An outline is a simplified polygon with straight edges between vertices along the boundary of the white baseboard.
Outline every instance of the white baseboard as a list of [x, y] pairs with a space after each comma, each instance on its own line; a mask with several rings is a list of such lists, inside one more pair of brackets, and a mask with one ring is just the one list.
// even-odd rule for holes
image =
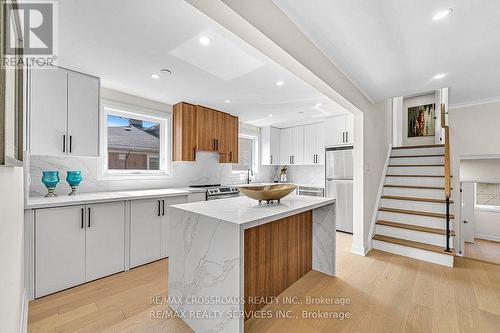
[[27, 333], [28, 325], [28, 315], [29, 303], [28, 294], [26, 290], [25, 290], [23, 294], [22, 309], [21, 316], [20, 329], [20, 333]]
[[353, 244], [352, 249], [351, 247], [351, 252], [358, 255], [362, 256], [366, 256], [366, 255], [370, 250], [370, 248], [365, 248], [361, 246], [357, 246]]
[[475, 234], [475, 236], [473, 237], [485, 240], [493, 241], [498, 242], [500, 242], [500, 237], [496, 236], [489, 235]]

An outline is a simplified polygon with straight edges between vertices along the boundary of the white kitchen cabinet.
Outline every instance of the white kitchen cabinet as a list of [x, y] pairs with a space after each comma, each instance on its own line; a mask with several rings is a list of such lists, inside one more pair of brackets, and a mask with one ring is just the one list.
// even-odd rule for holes
[[66, 71], [57, 69], [45, 70], [30, 70], [31, 87], [30, 96], [30, 119], [29, 123], [30, 145], [30, 151], [32, 155], [46, 155], [57, 156], [66, 155], [67, 133], [67, 75]]
[[69, 207], [41, 209], [35, 211], [35, 296], [39, 297], [77, 285], [85, 282], [85, 206], [73, 206]]
[[51, 69], [37, 70], [30, 70], [30, 80], [29, 91], [30, 95], [29, 110], [29, 150], [32, 155], [39, 155], [58, 156], [69, 155], [91, 157], [97, 157], [99, 144], [99, 100], [100, 82], [98, 78], [56, 67]]
[[68, 72], [68, 152], [72, 155], [79, 156], [98, 157], [99, 137], [99, 82], [97, 78], [73, 72]]
[[125, 241], [125, 225], [124, 202], [107, 203], [86, 205], [86, 281], [94, 280], [109, 275], [123, 271], [125, 267]]
[[130, 268], [135, 267], [157, 260], [161, 258], [161, 218], [162, 206], [161, 199], [145, 199], [131, 201], [130, 241]]
[[325, 145], [324, 138], [324, 123], [313, 124], [304, 126], [304, 159], [303, 164], [308, 165], [319, 165], [324, 164]]
[[119, 202], [40, 209], [35, 210], [35, 296], [39, 297], [77, 285], [124, 270], [124, 227], [125, 223], [124, 210], [124, 201]]
[[168, 257], [168, 244], [169, 220], [168, 216], [169, 216], [168, 212], [171, 205], [181, 204], [186, 202], [186, 197], [174, 197], [162, 199], [161, 230], [161, 258], [165, 258]]
[[353, 114], [347, 114], [328, 118], [325, 122], [325, 144], [329, 146], [351, 144], [353, 143]]
[[299, 165], [303, 164], [304, 152], [304, 128], [301, 126], [297, 127], [282, 129], [280, 132], [280, 158], [281, 164], [288, 165]]
[[261, 129], [262, 151], [261, 157], [262, 165], [280, 165], [281, 156], [280, 155], [280, 129], [273, 127], [265, 127]]

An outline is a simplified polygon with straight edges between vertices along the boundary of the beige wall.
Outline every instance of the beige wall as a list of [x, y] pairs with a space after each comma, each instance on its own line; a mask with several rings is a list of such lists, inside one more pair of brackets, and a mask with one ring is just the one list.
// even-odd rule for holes
[[24, 253], [23, 248], [24, 228], [23, 169], [18, 167], [0, 167], [0, 182], [1, 186], [0, 197], [0, 283], [0, 331], [5, 332], [20, 332], [23, 310], [24, 290]]

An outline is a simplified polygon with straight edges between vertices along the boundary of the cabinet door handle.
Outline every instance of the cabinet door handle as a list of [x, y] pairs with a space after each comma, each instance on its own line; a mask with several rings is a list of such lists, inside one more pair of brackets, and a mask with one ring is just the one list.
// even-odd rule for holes
[[89, 206], [88, 211], [88, 228], [92, 227], [91, 226], [91, 209]]
[[195, 160], [196, 158], [196, 149], [197, 148], [193, 147], [193, 152], [192, 159]]
[[232, 162], [233, 162], [232, 153], [232, 151], [229, 152], [230, 157], [229, 155], [229, 161]]
[[216, 150], [219, 150], [219, 142], [217, 138], [216, 141]]
[[66, 135], [63, 135], [62, 146], [62, 152], [65, 153], [66, 151]]
[[345, 143], [345, 132], [343, 132], [343, 143]]
[[166, 201], [162, 200], [162, 214], [164, 217], [165, 213], [165, 202]]
[[161, 216], [161, 202], [162, 201], [158, 200], [158, 214], [156, 215]]
[[348, 136], [349, 132], [346, 132], [346, 143], [349, 142]]
[[273, 157], [274, 156], [270, 155], [270, 164], [273, 164]]
[[84, 226], [84, 215], [85, 211], [84, 208], [81, 208], [81, 227], [83, 230]]
[[72, 153], [72, 135], [70, 135], [69, 138], [69, 153]]

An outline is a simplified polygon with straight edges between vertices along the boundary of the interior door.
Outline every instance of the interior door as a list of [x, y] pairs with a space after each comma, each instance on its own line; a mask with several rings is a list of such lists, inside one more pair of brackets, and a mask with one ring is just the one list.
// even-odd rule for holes
[[35, 211], [35, 297], [39, 297], [77, 285], [85, 282], [85, 224], [84, 226], [85, 213], [84, 206], [71, 206], [70, 207], [39, 209]]
[[169, 223], [169, 214], [170, 206], [173, 205], [185, 203], [187, 198], [184, 196], [180, 197], [175, 197], [163, 198], [162, 201], [161, 224], [161, 258], [168, 257], [168, 245]]
[[57, 68], [48, 70], [30, 70], [31, 77], [30, 104], [29, 112], [30, 118], [29, 126], [30, 128], [29, 135], [30, 153], [33, 155], [42, 155], [57, 156], [66, 155], [67, 147], [67, 71]]
[[68, 153], [75, 156], [98, 157], [99, 141], [99, 92], [100, 86], [98, 78], [74, 72], [68, 72]]
[[124, 262], [125, 247], [124, 243], [125, 235], [125, 230], [124, 223], [125, 219], [124, 212], [124, 202], [115, 202], [111, 203], [94, 204], [86, 206], [86, 219], [85, 223], [86, 227], [86, 280], [89, 281], [115, 273], [123, 271], [125, 267]]
[[130, 243], [130, 267], [134, 267], [157, 260], [161, 258], [161, 219], [162, 207], [160, 199], [146, 199], [142, 200], [135, 200], [131, 201], [131, 220]]
[[462, 212], [463, 240], [466, 242], [474, 243], [474, 226], [475, 220], [474, 216], [475, 184], [473, 183], [461, 183], [462, 192], [461, 199], [462, 203], [461, 206]]

